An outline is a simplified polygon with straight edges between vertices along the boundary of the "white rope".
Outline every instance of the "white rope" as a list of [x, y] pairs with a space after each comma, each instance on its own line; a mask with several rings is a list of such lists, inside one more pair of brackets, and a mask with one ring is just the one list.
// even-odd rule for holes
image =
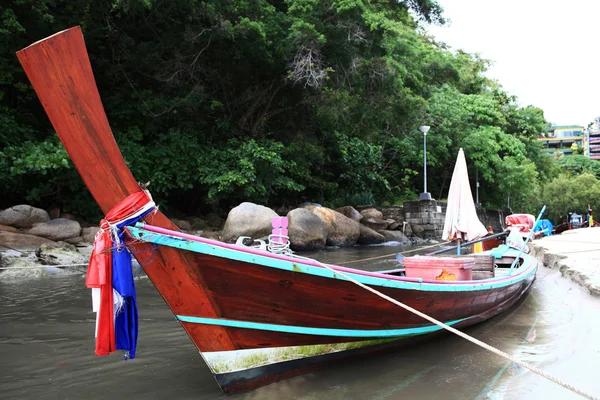
[[30, 269], [49, 268], [70, 267], [88, 266], [88, 264], [65, 264], [61, 265], [43, 265], [28, 267], [0, 267], [0, 270], [6, 270], [25, 269]]
[[558, 384], [571, 391], [591, 400], [598, 400], [598, 398], [586, 393], [575, 387], [553, 376], [534, 366], [519, 360], [508, 354], [471, 336], [452, 327], [440, 321], [384, 294], [362, 283], [357, 281], [349, 276], [322, 263], [316, 260], [304, 257], [293, 255], [295, 257], [312, 261], [355, 284], [398, 306], [423, 318], [442, 328], [447, 330], [485, 349], [509, 360], [549, 380]]
[[288, 236], [282, 235], [276, 234], [278, 235], [268, 235], [268, 243], [267, 247], [268, 251], [274, 254], [282, 254], [289, 255], [293, 253], [290, 247], [290, 241]]

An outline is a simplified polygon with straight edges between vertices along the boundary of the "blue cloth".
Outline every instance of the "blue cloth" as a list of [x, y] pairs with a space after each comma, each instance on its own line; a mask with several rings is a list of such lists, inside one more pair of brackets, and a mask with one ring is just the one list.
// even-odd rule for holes
[[490, 251], [490, 255], [497, 259], [502, 258], [507, 251], [511, 250], [509, 246], [505, 244], [502, 244], [495, 248]]
[[135, 358], [138, 335], [138, 310], [136, 302], [136, 295], [135, 284], [132, 271], [132, 256], [124, 245], [124, 233], [123, 228], [129, 225], [133, 225], [153, 210], [151, 209], [142, 215], [125, 221], [118, 225], [121, 247], [117, 249], [116, 243], [113, 242], [112, 257], [112, 284], [114, 289], [122, 296], [125, 303], [121, 310], [117, 314], [115, 320], [115, 326], [116, 348], [120, 350], [128, 351], [130, 359]]
[[534, 232], [542, 232], [543, 230], [544, 235], [548, 236], [552, 235], [553, 225], [549, 220], [545, 219], [541, 220], [540, 219], [534, 228]]

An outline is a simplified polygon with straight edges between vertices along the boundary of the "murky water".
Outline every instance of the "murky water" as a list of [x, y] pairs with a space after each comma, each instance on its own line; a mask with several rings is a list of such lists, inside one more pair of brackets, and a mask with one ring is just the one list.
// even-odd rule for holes
[[[232, 399], [301, 399], [305, 400], [370, 399], [576, 399], [580, 397], [545, 379], [457, 337], [449, 334], [427, 343], [410, 348], [336, 365], [246, 393], [229, 396], [222, 394], [206, 365], [153, 286], [146, 278], [137, 281], [140, 316], [140, 335], [137, 359], [124, 361], [118, 354], [100, 358], [94, 355], [94, 316], [91, 312], [89, 293], [81, 276], [49, 278], [21, 283], [0, 283], [0, 399], [7, 399]], [[514, 309], [482, 324], [469, 328], [467, 333], [542, 369], [589, 393], [600, 396], [600, 317], [600, 302], [554, 271], [542, 267], [530, 295]], [[402, 249], [387, 247], [369, 247], [319, 252], [307, 255], [326, 262], [338, 263], [390, 254]], [[347, 265], [373, 270], [392, 269], [397, 264], [392, 257]]]

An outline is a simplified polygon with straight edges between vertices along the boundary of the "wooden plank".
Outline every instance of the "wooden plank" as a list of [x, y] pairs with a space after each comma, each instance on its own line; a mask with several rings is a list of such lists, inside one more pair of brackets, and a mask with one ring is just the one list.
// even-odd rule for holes
[[472, 279], [474, 280], [478, 280], [494, 278], [495, 276], [494, 272], [492, 271], [472, 271]]

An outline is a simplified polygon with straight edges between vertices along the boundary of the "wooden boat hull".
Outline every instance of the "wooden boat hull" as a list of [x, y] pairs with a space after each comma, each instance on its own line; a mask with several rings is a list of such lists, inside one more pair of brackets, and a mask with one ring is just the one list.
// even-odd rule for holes
[[[232, 368], [231, 372], [213, 372], [217, 382], [224, 392], [231, 393], [249, 390], [314, 370], [352, 358], [357, 358], [418, 345], [425, 341], [430, 340], [446, 332], [439, 331], [430, 333], [381, 343], [371, 343], [362, 347], [333, 352], [326, 352], [319, 355], [303, 357], [290, 360], [283, 359], [264, 365], [237, 369]], [[485, 317], [481, 315], [481, 322], [510, 308], [523, 299], [525, 294], [532, 286], [528, 286], [520, 296], [515, 296], [500, 306], [491, 310]], [[210, 359], [206, 358], [207, 353], [203, 353], [208, 366], [212, 369]], [[466, 326], [459, 323], [453, 326], [460, 328]], [[471, 321], [468, 326], [476, 322]]]
[[[239, 247], [175, 232], [171, 234], [159, 233], [138, 227], [128, 229], [134, 239], [192, 253], [198, 270], [204, 271], [205, 282], [221, 312], [220, 319], [201, 315], [176, 315], [187, 329], [201, 335], [203, 326], [217, 325], [225, 328], [235, 344], [235, 348], [212, 351], [198, 347], [224, 392], [246, 390], [310, 370], [350, 355], [359, 355], [414, 343], [416, 339], [439, 333], [441, 329], [361, 288], [315, 262], [258, 251], [251, 252]], [[446, 283], [405, 278], [361, 271], [345, 272], [354, 279], [452, 326], [463, 327], [483, 321], [511, 307], [528, 291], [535, 278], [538, 263], [528, 256], [515, 277]], [[505, 254], [507, 260], [517, 255], [515, 251]]]
[[[223, 390], [229, 392], [250, 389], [294, 375], [347, 356], [370, 353], [439, 333], [439, 328], [353, 284], [337, 273], [316, 262], [256, 251], [182, 234], [161, 212], [144, 219], [148, 226], [128, 229], [133, 240], [128, 246], [207, 362]], [[18, 56], [52, 123], [78, 171], [102, 210], [106, 213], [127, 196], [140, 190], [116, 145], [100, 100], [80, 28], [76, 27], [59, 33], [21, 50]], [[513, 276], [470, 282], [450, 282], [428, 281], [333, 267], [362, 283], [450, 325], [462, 327], [485, 320], [513, 305], [531, 287], [537, 267], [534, 259], [524, 258], [524, 263]]]

